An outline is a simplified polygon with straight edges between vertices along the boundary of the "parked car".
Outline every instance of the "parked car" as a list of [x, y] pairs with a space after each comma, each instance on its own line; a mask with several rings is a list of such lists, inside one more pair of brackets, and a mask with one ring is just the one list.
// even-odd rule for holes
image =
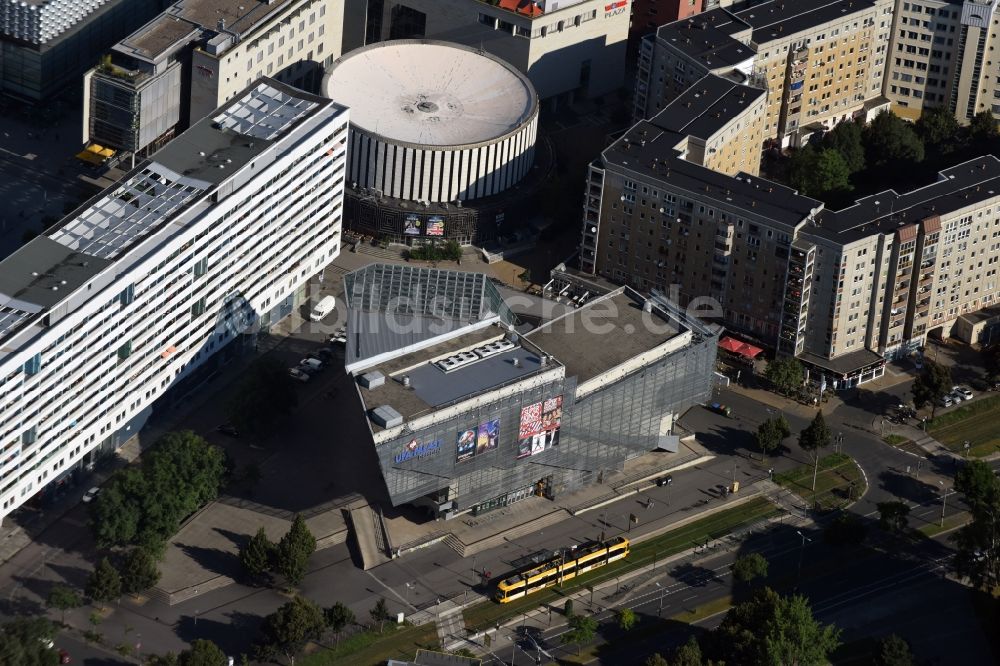
[[967, 387], [963, 386], [953, 386], [953, 391], [961, 395], [964, 400], [969, 400], [973, 399], [974, 395], [973, 391]]
[[317, 358], [310, 356], [301, 360], [299, 366], [305, 368], [311, 368], [317, 371], [324, 369], [324, 364]]
[[239, 431], [232, 425], [227, 423], [217, 426], [216, 431], [229, 436], [234, 437], [239, 437]]
[[706, 405], [706, 408], [713, 412], [720, 414], [727, 417], [731, 416], [731, 408], [717, 402], [713, 402]]
[[299, 368], [293, 367], [288, 370], [290, 376], [294, 379], [301, 382], [309, 382], [310, 376]]
[[942, 407], [949, 407], [956, 403], [951, 394], [948, 394], [941, 397], [937, 400], [937, 404]]
[[58, 653], [59, 659], [59, 664], [71, 664], [71, 657], [69, 653], [64, 649], [60, 649]]
[[82, 500], [83, 503], [89, 503], [93, 501], [100, 492], [100, 487], [92, 487], [83, 495]]
[[319, 374], [320, 369], [314, 366], [307, 364], [300, 364], [297, 369], [309, 376]]

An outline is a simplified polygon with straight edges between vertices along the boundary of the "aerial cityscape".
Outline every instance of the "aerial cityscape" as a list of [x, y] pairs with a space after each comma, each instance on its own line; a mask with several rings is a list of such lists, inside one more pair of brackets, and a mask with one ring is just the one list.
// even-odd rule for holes
[[0, 0], [0, 328], [0, 666], [345, 666], [633, 665], [640, 666], [896, 666], [1000, 664], [1000, 58], [999, 0]]

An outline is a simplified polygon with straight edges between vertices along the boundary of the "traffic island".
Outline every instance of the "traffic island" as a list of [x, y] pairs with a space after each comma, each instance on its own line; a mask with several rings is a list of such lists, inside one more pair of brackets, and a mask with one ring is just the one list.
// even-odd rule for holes
[[[828, 511], [849, 506], [862, 497], [867, 490], [867, 482], [864, 474], [853, 458], [845, 454], [835, 453], [819, 459], [818, 468], [813, 464], [802, 465], [786, 472], [774, 474], [774, 482], [806, 500], [817, 510]], [[814, 472], [816, 478], [813, 486]]]

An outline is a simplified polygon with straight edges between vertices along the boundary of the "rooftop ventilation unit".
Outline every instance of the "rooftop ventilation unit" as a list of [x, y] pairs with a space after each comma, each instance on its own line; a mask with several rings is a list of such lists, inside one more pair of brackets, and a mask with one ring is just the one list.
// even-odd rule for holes
[[435, 365], [440, 369], [447, 373], [468, 365], [477, 361], [480, 357], [472, 351], [466, 351], [446, 358], [436, 362]]
[[480, 358], [487, 358], [510, 350], [516, 347], [514, 343], [505, 339], [495, 341], [483, 346], [473, 349], [473, 352]]

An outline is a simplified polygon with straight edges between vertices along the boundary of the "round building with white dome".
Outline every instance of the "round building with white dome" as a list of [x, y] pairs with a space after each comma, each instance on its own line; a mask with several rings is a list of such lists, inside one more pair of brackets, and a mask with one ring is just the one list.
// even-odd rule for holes
[[332, 63], [323, 81], [323, 95], [351, 109], [347, 182], [365, 194], [424, 204], [452, 204], [498, 195], [519, 182], [533, 166], [538, 119], [538, 97], [528, 78], [500, 59], [465, 46], [432, 40], [398, 40], [373, 44], [351, 52]]

